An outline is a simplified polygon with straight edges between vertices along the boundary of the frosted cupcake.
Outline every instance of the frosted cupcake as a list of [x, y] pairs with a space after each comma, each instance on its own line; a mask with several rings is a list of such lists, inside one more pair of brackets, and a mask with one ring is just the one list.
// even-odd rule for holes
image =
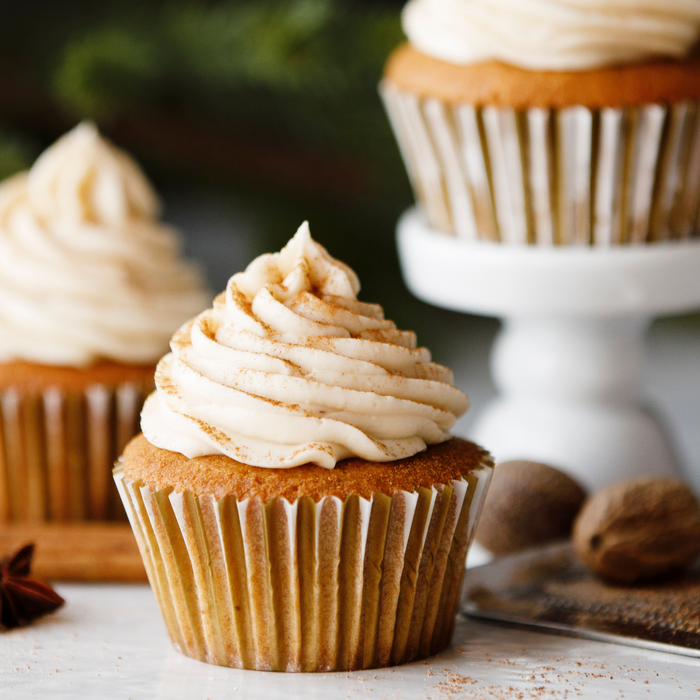
[[700, 4], [695, 0], [614, 1], [594, 4], [583, 0], [536, 0], [527, 3], [500, 0], [411, 0], [403, 11], [403, 26], [410, 42], [396, 50], [387, 63], [381, 91], [419, 203], [433, 228], [462, 237], [518, 244], [605, 246], [688, 238], [697, 234], [700, 203], [700, 62], [694, 55], [700, 33]]
[[102, 519], [114, 516], [118, 503], [111, 479], [112, 461], [138, 429], [138, 416], [145, 396], [152, 390], [155, 364], [166, 348], [171, 332], [205, 303], [208, 297], [198, 270], [181, 260], [178, 234], [158, 221], [159, 203], [145, 176], [133, 160], [101, 137], [93, 125], [82, 123], [42, 154], [29, 172], [19, 174], [0, 183], [0, 521]]
[[377, 305], [357, 301], [359, 283], [354, 273], [312, 240], [306, 224], [280, 253], [256, 258], [244, 272], [234, 275], [213, 306], [182, 327], [171, 341], [172, 352], [158, 363], [155, 393], [148, 398], [141, 418], [143, 433], [129, 444], [114, 474], [172, 642], [182, 654], [215, 664], [258, 670], [297, 671], [353, 670], [406, 662], [443, 650], [451, 638], [466, 556], [492, 471], [489, 454], [472, 444], [449, 436], [448, 430], [468, 406], [467, 397], [453, 386], [451, 371], [432, 362], [427, 348], [417, 348], [415, 334], [398, 330]]

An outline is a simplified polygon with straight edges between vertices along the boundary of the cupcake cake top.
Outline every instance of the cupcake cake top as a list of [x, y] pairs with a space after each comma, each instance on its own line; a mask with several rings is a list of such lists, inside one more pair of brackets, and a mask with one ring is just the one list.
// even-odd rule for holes
[[338, 460], [353, 456], [384, 463], [411, 456], [434, 444], [445, 441], [456, 418], [468, 409], [468, 398], [454, 386], [451, 370], [433, 362], [427, 348], [417, 348], [414, 332], [398, 330], [393, 322], [385, 319], [381, 306], [357, 301], [360, 284], [352, 269], [332, 257], [310, 235], [306, 222], [281, 252], [257, 257], [244, 272], [234, 275], [211, 307], [186, 324], [172, 337], [171, 352], [160, 361], [156, 373], [156, 391], [148, 398], [142, 414], [142, 432], [152, 445], [191, 457], [222, 453], [241, 463], [261, 467], [284, 468], [311, 463], [332, 469]]
[[410, 0], [403, 12], [403, 28], [412, 45], [422, 53], [455, 64], [467, 64], [495, 60], [532, 70], [577, 71], [640, 61], [656, 57], [685, 58], [700, 38], [700, 0]]
[[205, 304], [209, 297], [197, 268], [181, 259], [178, 233], [158, 221], [159, 201], [139, 166], [127, 155], [102, 138], [92, 124], [83, 122], [45, 151], [31, 168], [0, 183], [0, 362], [23, 360], [46, 365], [85, 366], [102, 359], [129, 364], [153, 364], [162, 354], [173, 330]]

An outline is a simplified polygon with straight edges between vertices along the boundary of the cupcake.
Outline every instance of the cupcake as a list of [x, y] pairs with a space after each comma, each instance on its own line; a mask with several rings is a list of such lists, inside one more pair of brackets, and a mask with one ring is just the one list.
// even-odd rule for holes
[[171, 333], [206, 303], [208, 296], [197, 268], [181, 260], [178, 234], [158, 221], [159, 202], [143, 173], [131, 158], [100, 137], [94, 126], [84, 122], [45, 151], [31, 168], [0, 183], [0, 521], [109, 519], [122, 511], [110, 476], [114, 459], [138, 430], [138, 416], [145, 396], [152, 390], [155, 364], [166, 349]]
[[202, 661], [239, 668], [295, 672], [352, 670], [397, 664], [424, 657], [447, 647], [452, 633], [466, 556], [493, 468], [487, 452], [446, 432], [468, 407], [467, 397], [453, 386], [450, 370], [432, 362], [428, 349], [416, 347], [416, 336], [385, 319], [380, 305], [358, 302], [359, 282], [354, 272], [313, 241], [305, 223], [281, 253], [257, 257], [244, 272], [234, 275], [214, 305], [178, 330], [156, 372], [156, 391], [147, 399], [141, 417], [142, 434], [129, 443], [114, 473], [171, 640], [179, 652]]
[[688, 238], [698, 234], [700, 202], [700, 62], [694, 53], [700, 34], [700, 3], [693, 0], [670, 0], [591, 2], [580, 0], [539, 0], [523, 3], [501, 0], [411, 0], [403, 11], [403, 26], [409, 41], [392, 53], [380, 89], [419, 203], [431, 227], [460, 237], [516, 244], [606, 246]]

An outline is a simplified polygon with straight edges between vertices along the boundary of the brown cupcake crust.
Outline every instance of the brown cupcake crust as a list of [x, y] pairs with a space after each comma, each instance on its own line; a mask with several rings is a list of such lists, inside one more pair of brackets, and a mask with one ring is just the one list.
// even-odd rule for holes
[[291, 502], [302, 496], [311, 496], [316, 502], [327, 495], [343, 499], [353, 494], [369, 499], [373, 493], [380, 492], [390, 496], [397, 491], [413, 492], [418, 487], [430, 488], [434, 484], [444, 484], [467, 475], [482, 464], [492, 464], [488, 453], [476, 445], [458, 438], [453, 438], [438, 445], [429, 446], [426, 451], [405, 459], [384, 463], [372, 462], [357, 458], [342, 460], [331, 470], [314, 465], [307, 465], [285, 469], [273, 469], [249, 466], [219, 454], [189, 459], [181, 454], [153, 447], [141, 433], [127, 445], [122, 460], [125, 478], [160, 489], [170, 487], [179, 492], [190, 491], [198, 496], [210, 494], [218, 499], [228, 495], [241, 499], [258, 497], [265, 503], [276, 497], [282, 497]]
[[427, 56], [405, 43], [396, 49], [389, 58], [385, 68], [384, 78], [399, 88], [413, 93], [423, 98], [434, 97], [448, 103], [465, 103], [480, 106], [488, 105], [524, 109], [529, 107], [558, 108], [580, 105], [594, 109], [658, 103], [666, 104], [691, 99], [700, 99], [700, 58], [696, 57], [686, 61], [659, 60], [585, 71], [530, 71], [494, 61], [468, 65], [455, 65]]
[[0, 363], [0, 390], [11, 388], [15, 388], [21, 391], [40, 391], [48, 387], [57, 387], [67, 391], [75, 390], [80, 391], [93, 384], [101, 384], [113, 386], [129, 382], [142, 386], [153, 383], [155, 365], [128, 365], [107, 361], [100, 362], [86, 367], [70, 367], [45, 365], [16, 361], [17, 362]]

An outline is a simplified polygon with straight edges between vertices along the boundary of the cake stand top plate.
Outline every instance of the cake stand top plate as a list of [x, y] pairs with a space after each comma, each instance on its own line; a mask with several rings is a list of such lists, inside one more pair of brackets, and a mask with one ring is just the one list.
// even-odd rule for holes
[[509, 245], [460, 239], [432, 229], [427, 225], [418, 209], [412, 207], [400, 218], [397, 230], [399, 254], [405, 280], [413, 294], [429, 303], [454, 310], [492, 316], [543, 314], [606, 316], [641, 315], [667, 315], [687, 312], [700, 308], [700, 239], [601, 248], [565, 246], [554, 247]]

